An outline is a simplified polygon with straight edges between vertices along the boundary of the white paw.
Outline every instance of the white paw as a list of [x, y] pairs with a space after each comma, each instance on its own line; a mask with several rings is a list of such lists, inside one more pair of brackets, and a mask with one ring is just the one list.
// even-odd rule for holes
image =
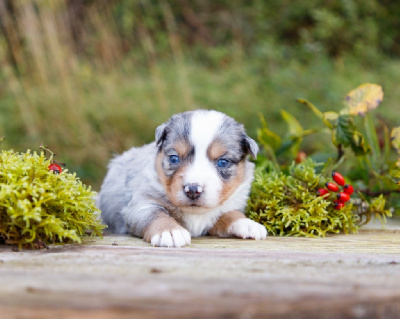
[[248, 238], [257, 240], [264, 239], [265, 239], [267, 235], [267, 231], [265, 227], [262, 225], [252, 220], [243, 218], [236, 221], [229, 227], [228, 232], [231, 234], [244, 239]]
[[163, 233], [154, 235], [151, 239], [151, 243], [153, 246], [164, 247], [181, 247], [186, 245], [190, 245], [191, 241], [191, 236], [189, 232], [185, 229], [176, 229], [178, 230], [168, 231], [164, 231]]

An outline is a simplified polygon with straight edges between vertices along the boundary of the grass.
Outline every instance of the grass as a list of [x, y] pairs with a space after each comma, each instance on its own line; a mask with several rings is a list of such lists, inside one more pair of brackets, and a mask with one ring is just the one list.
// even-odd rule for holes
[[[146, 69], [138, 71], [121, 67], [107, 72], [92, 69], [87, 65], [80, 66], [77, 73], [67, 79], [73, 93], [73, 99], [65, 93], [63, 86], [56, 82], [39, 85], [29, 81], [22, 83], [24, 90], [17, 95], [8, 90], [0, 96], [1, 124], [0, 134], [7, 138], [4, 146], [23, 151], [27, 148], [35, 148], [42, 142], [59, 154], [58, 159], [68, 163], [85, 181], [98, 187], [108, 161], [114, 153], [152, 141], [156, 127], [174, 113], [196, 108], [213, 108], [227, 113], [246, 125], [249, 134], [254, 137], [259, 126], [258, 113], [263, 113], [272, 129], [283, 133], [285, 128], [280, 116], [280, 110], [284, 109], [296, 115], [304, 126], [313, 125], [313, 115], [294, 100], [299, 97], [307, 98], [323, 110], [340, 109], [342, 99], [348, 91], [363, 82], [381, 83], [385, 89], [385, 99], [378, 113], [392, 125], [397, 124], [396, 106], [400, 97], [394, 86], [400, 70], [400, 63], [393, 61], [385, 62], [379, 72], [353, 65], [338, 67], [328, 60], [321, 59], [311, 66], [300, 65], [293, 61], [270, 72], [261, 69], [260, 74], [253, 72], [258, 66], [247, 60], [216, 70], [207, 68], [195, 62], [185, 62], [184, 66], [188, 76], [184, 91], [175, 65], [169, 61], [160, 61], [157, 82], [162, 91], [162, 101], [158, 95], [154, 79]], [[29, 113], [24, 115], [25, 110], [17, 106], [26, 102]], [[187, 104], [187, 95], [192, 103]]]
[[[161, 47], [169, 46], [168, 54], [158, 51], [159, 44], [145, 28], [139, 32], [141, 46], [126, 53], [121, 48], [120, 41], [112, 26], [101, 23], [106, 18], [96, 11], [90, 14], [95, 35], [92, 43], [94, 52], [92, 58], [82, 58], [72, 47], [70, 34], [66, 33], [66, 27], [58, 16], [64, 9], [62, 5], [53, 6], [45, 0], [40, 15], [36, 15], [29, 1], [20, 3], [19, 16], [15, 19], [26, 43], [26, 49], [19, 51], [17, 68], [7, 60], [7, 53], [13, 43], [0, 38], [0, 60], [4, 62], [0, 72], [0, 80], [5, 84], [0, 87], [0, 137], [5, 136], [6, 140], [2, 145], [3, 149], [12, 148], [17, 151], [36, 149], [42, 142], [57, 153], [58, 160], [66, 163], [71, 171], [76, 171], [83, 180], [98, 189], [106, 170], [106, 165], [112, 155], [153, 140], [155, 128], [174, 113], [197, 108], [216, 109], [225, 112], [245, 124], [250, 135], [254, 137], [259, 126], [259, 113], [263, 113], [272, 129], [283, 134], [285, 128], [279, 112], [284, 109], [295, 114], [304, 126], [312, 126], [315, 122], [312, 114], [294, 101], [299, 97], [306, 98], [324, 110], [338, 110], [346, 93], [362, 83], [371, 82], [383, 85], [385, 93], [384, 101], [376, 113], [393, 126], [399, 124], [397, 111], [400, 94], [396, 87], [400, 73], [400, 61], [392, 59], [382, 60], [369, 65], [352, 57], [343, 57], [333, 60], [317, 52], [305, 63], [296, 58], [287, 58], [282, 47], [273, 43], [268, 47], [269, 53], [260, 56], [246, 51], [236, 42], [224, 47], [187, 47], [179, 40], [173, 18], [167, 7], [163, 8], [167, 26], [166, 41]], [[303, 147], [307, 150], [324, 147], [324, 141], [310, 139]]]

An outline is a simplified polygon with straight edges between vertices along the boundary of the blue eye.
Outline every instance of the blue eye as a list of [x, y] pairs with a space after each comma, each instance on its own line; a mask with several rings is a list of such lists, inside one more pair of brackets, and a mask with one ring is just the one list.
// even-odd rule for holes
[[179, 157], [176, 155], [173, 155], [169, 156], [169, 162], [172, 164], [178, 164], [180, 161]]
[[220, 159], [219, 161], [218, 159], [217, 166], [221, 168], [225, 168], [229, 166], [230, 162], [228, 160], [224, 159]]

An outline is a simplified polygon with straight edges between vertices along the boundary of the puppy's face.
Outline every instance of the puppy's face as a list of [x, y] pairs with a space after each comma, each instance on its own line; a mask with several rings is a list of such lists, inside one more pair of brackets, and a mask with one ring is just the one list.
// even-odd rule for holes
[[156, 162], [157, 173], [170, 201], [176, 206], [187, 211], [200, 212], [205, 209], [216, 207], [225, 201], [241, 184], [245, 177], [245, 166], [246, 156], [250, 153], [254, 158], [258, 150], [257, 144], [246, 135], [243, 126], [223, 113], [212, 111], [198, 110], [200, 111], [187, 112], [175, 115], [167, 122], [158, 127], [156, 131], [156, 142], [159, 149]]

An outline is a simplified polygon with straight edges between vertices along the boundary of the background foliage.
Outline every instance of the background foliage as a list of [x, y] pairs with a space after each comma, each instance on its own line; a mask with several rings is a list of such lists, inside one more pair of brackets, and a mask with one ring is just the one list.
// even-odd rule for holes
[[[7, 137], [2, 147], [23, 151], [45, 143], [86, 182], [98, 187], [105, 172], [106, 164], [113, 153], [153, 140], [155, 127], [174, 113], [201, 107], [221, 110], [243, 122], [254, 138], [260, 125], [259, 113], [263, 114], [270, 128], [279, 135], [284, 135], [287, 126], [281, 116], [282, 108], [294, 115], [303, 126], [312, 129], [319, 126], [318, 119], [305, 113], [306, 107], [295, 102], [296, 98], [306, 98], [324, 111], [339, 111], [344, 106], [340, 104], [349, 90], [367, 82], [382, 84], [386, 100], [377, 110], [372, 120], [374, 125], [399, 126], [397, 111], [400, 92], [397, 88], [400, 71], [400, 5], [397, 1], [377, 0], [322, 1], [200, 0], [189, 1], [137, 0], [0, 0], [0, 136]], [[305, 138], [301, 147], [308, 154], [322, 151], [328, 156], [336, 156], [336, 148], [331, 146], [329, 134], [322, 137], [312, 134]]]

